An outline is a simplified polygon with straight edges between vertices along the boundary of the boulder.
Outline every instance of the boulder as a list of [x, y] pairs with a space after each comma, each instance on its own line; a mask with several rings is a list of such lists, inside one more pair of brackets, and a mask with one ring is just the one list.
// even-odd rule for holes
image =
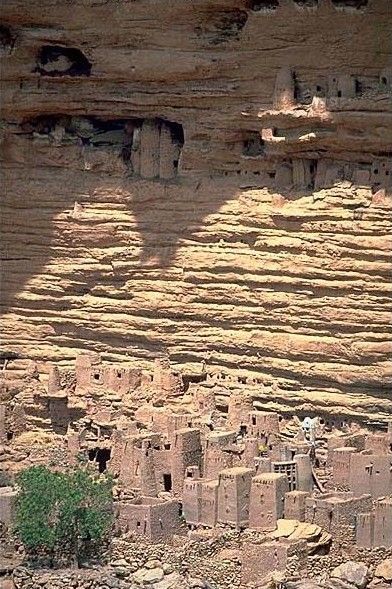
[[178, 573], [172, 573], [165, 576], [161, 581], [154, 583], [151, 587], [151, 589], [181, 589], [185, 588], [185, 584]]
[[163, 570], [165, 575], [171, 575], [169, 574], [173, 573], [173, 568], [171, 564], [169, 563], [163, 563], [162, 568]]
[[119, 560], [112, 561], [111, 564], [112, 567], [126, 567], [128, 566], [128, 562], [124, 559], [117, 559]]
[[160, 561], [156, 559], [150, 559], [152, 560], [148, 560], [144, 566], [144, 568], [148, 569], [152, 569], [161, 567], [162, 565], [161, 561]]
[[322, 531], [320, 526], [310, 523], [302, 522], [298, 524], [298, 525], [293, 532], [289, 537], [294, 540], [295, 539], [308, 540], [306, 541], [314, 540], [319, 537]]
[[375, 572], [375, 576], [384, 579], [385, 581], [389, 581], [392, 582], [392, 558], [390, 558], [382, 561], [376, 568]]
[[193, 589], [205, 589], [206, 585], [204, 581], [202, 579], [198, 578], [189, 578], [188, 581], [189, 587]]
[[269, 535], [274, 538], [289, 537], [295, 530], [299, 524], [298, 520], [283, 519], [279, 519], [277, 522], [277, 529]]
[[162, 580], [164, 576], [164, 572], [162, 568], [158, 567], [154, 567], [156, 568], [147, 569], [147, 570], [144, 575], [144, 579], [143, 579], [145, 584], [154, 583], [155, 583]]
[[369, 569], [364, 563], [351, 561], [347, 561], [347, 562], [340, 565], [333, 570], [330, 577], [339, 579], [345, 582], [350, 583], [359, 589], [364, 589], [367, 585], [369, 581]]

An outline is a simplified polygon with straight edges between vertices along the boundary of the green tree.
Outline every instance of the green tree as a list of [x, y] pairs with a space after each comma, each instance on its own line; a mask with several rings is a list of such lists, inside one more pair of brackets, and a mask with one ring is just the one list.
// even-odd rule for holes
[[112, 478], [79, 468], [65, 472], [52, 471], [43, 466], [34, 466], [21, 472], [17, 477], [18, 495], [16, 509], [16, 532], [30, 555], [49, 557], [52, 564], [60, 555], [72, 558], [80, 565], [88, 547], [92, 545], [96, 548], [103, 544], [111, 527], [113, 519]]

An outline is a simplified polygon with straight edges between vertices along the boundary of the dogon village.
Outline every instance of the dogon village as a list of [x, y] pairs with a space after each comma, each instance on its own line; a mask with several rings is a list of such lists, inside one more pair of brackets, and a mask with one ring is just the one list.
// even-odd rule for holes
[[392, 589], [392, 0], [3, 0], [0, 7], [1, 149], [0, 526], [0, 589]]

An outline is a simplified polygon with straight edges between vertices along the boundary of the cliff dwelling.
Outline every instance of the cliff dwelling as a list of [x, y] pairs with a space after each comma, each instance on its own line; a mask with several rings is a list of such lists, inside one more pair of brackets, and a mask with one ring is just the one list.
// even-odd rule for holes
[[[392, 583], [391, 211], [392, 199], [392, 6], [390, 0], [73, 0], [10, 0], [2, 6], [0, 29], [2, 201], [0, 389], [0, 589], [130, 589], [387, 589]], [[25, 485], [42, 485], [29, 504]], [[74, 508], [73, 521], [63, 519]]]

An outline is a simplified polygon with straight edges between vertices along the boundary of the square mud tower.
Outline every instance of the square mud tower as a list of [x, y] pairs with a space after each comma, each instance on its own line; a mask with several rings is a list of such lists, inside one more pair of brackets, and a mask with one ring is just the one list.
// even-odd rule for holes
[[200, 523], [201, 513], [202, 480], [199, 478], [199, 470], [191, 467], [186, 470], [186, 474], [183, 485], [182, 497], [183, 515], [187, 523], [191, 525], [197, 525]]
[[271, 531], [276, 529], [278, 519], [283, 518], [284, 514], [284, 499], [285, 495], [288, 491], [288, 481], [286, 475], [277, 473], [265, 473], [252, 478], [250, 496], [249, 527], [263, 531]]
[[235, 442], [236, 436], [237, 435], [236, 431], [227, 431], [223, 432], [213, 432], [207, 436], [204, 457], [204, 478], [217, 479], [221, 471], [227, 468], [231, 468], [233, 465], [233, 454], [227, 451], [227, 446]]
[[296, 480], [295, 489], [300, 491], [309, 492], [313, 491], [313, 477], [311, 460], [309, 454], [299, 454], [299, 453], [294, 456], [294, 460], [296, 467]]
[[142, 497], [139, 503], [133, 503], [121, 502], [118, 506], [118, 528], [123, 532], [131, 532], [143, 537], [152, 542], [159, 542], [167, 540], [179, 531], [181, 523], [180, 520], [180, 503], [175, 500], [165, 500], [153, 497]]
[[229, 398], [228, 407], [228, 422], [227, 420], [228, 427], [238, 430], [241, 426], [247, 426], [249, 423], [249, 415], [253, 408], [253, 401], [251, 397], [245, 396], [243, 392], [238, 393], [232, 393]]
[[357, 494], [370, 494], [375, 499], [392, 494], [392, 454], [373, 454], [364, 452], [359, 454], [352, 454], [350, 464], [349, 486], [351, 490]]
[[352, 492], [331, 492], [315, 497], [310, 497], [306, 499], [306, 521], [317, 524], [325, 531], [331, 533], [337, 543], [355, 542], [355, 535], [356, 517], [358, 513], [367, 512], [371, 510], [372, 500], [370, 495], [362, 495], [356, 498]]
[[256, 411], [252, 411], [249, 415], [249, 431], [250, 435], [255, 436], [262, 436], [274, 433], [274, 434], [279, 433], [279, 414], [271, 412]]
[[11, 525], [13, 521], [14, 515], [15, 504], [17, 493], [12, 487], [2, 487], [0, 490], [0, 523], [7, 527]]
[[309, 496], [309, 493], [301, 491], [291, 491], [285, 494], [284, 511], [284, 517], [287, 519], [292, 519], [297, 520], [301, 522], [305, 521], [306, 500]]
[[172, 489], [174, 493], [181, 494], [186, 470], [188, 467], [195, 466], [201, 467], [202, 451], [200, 433], [198, 429], [185, 428], [174, 432], [174, 437], [171, 449], [171, 463]]
[[234, 525], [237, 528], [243, 528], [248, 526], [249, 522], [249, 508], [251, 481], [254, 471], [251, 469], [240, 467], [231, 468], [223, 470], [219, 475], [218, 502], [218, 522]]
[[218, 492], [219, 484], [218, 480], [208, 480], [206, 481], [202, 481], [201, 502], [201, 509], [200, 522], [202, 526], [213, 527], [217, 524], [218, 516]]
[[159, 358], [155, 360], [152, 384], [156, 391], [164, 397], [174, 397], [180, 395], [183, 391], [183, 382], [181, 374], [171, 368], [169, 360], [166, 358]]
[[356, 542], [359, 547], [368, 549], [381, 547], [388, 548], [392, 548], [392, 498], [388, 498], [376, 502], [374, 506], [374, 511], [366, 513], [361, 513], [357, 515], [356, 524]]
[[334, 484], [339, 487], [345, 487], [340, 490], [348, 490], [349, 488], [350, 471], [351, 465], [351, 460], [352, 454], [357, 452], [357, 448], [348, 446], [350, 447], [346, 447], [338, 448], [334, 449], [332, 459], [332, 480]]
[[276, 473], [283, 474], [287, 476], [289, 488], [288, 490], [297, 490], [297, 465], [295, 461], [273, 461], [272, 464], [272, 471]]
[[376, 501], [375, 507], [374, 530], [374, 546], [376, 547], [380, 546], [388, 548], [392, 548], [392, 498], [390, 497], [377, 502]]
[[0, 443], [4, 443], [7, 439], [6, 417], [6, 405], [4, 404], [0, 404]]
[[368, 513], [362, 513], [357, 515], [356, 522], [356, 544], [361, 548], [371, 549], [374, 545], [374, 515], [373, 511]]

